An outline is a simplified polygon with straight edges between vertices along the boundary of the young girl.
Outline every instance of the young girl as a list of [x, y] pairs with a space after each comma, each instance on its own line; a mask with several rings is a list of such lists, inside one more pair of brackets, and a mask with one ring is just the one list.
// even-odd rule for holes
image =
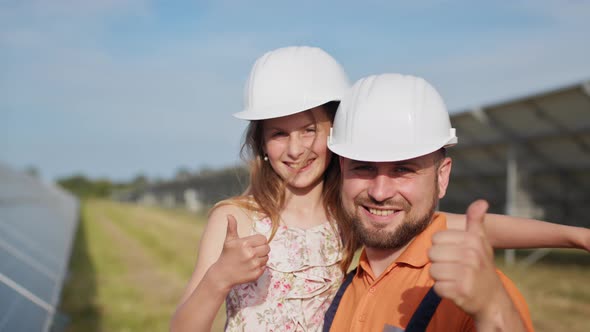
[[[243, 195], [218, 203], [211, 211], [201, 240], [196, 267], [171, 323], [172, 331], [210, 331], [215, 316], [225, 299], [227, 308], [226, 331], [320, 331], [325, 313], [342, 280], [343, 274], [352, 259], [351, 247], [344, 253], [337, 226], [339, 173], [337, 160], [326, 147], [327, 139], [340, 97], [348, 87], [348, 81], [341, 66], [330, 56], [319, 48], [301, 47], [288, 47], [269, 52], [255, 62], [245, 92], [246, 110], [235, 115], [250, 121], [242, 151], [248, 155], [250, 163], [250, 186]], [[496, 247], [575, 247], [590, 248], [590, 237], [587, 230], [508, 216], [488, 215], [485, 227], [491, 243]], [[449, 226], [464, 229], [464, 215], [448, 214]]]

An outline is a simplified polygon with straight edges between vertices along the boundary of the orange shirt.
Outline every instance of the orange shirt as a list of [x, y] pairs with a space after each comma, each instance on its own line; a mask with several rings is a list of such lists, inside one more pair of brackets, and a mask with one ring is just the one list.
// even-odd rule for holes
[[[402, 254], [376, 279], [367, 260], [366, 253], [362, 253], [357, 272], [342, 298], [332, 324], [331, 331], [348, 331], [355, 332], [378, 331], [394, 331], [393, 327], [405, 329], [416, 309], [434, 282], [429, 273], [430, 262], [427, 255], [428, 250], [431, 246], [431, 238], [434, 233], [446, 229], [446, 219], [443, 214], [435, 213], [433, 222], [419, 235], [413, 240]], [[460, 309], [450, 300], [442, 299], [426, 331], [475, 331], [475, 325], [471, 317]], [[533, 331], [532, 323], [528, 309], [523, 297], [510, 280], [498, 270], [499, 275], [504, 286], [522, 317], [528, 330]]]

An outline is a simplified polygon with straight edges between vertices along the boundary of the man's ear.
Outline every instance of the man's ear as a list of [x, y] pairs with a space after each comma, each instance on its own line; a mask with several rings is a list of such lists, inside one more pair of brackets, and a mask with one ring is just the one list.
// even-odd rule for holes
[[445, 157], [440, 163], [437, 170], [438, 180], [438, 185], [439, 191], [438, 198], [441, 199], [445, 196], [446, 192], [449, 182], [452, 165], [452, 159], [449, 157]]

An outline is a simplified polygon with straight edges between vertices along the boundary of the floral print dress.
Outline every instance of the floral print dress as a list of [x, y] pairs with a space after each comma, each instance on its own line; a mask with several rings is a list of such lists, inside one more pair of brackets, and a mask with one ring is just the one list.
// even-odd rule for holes
[[[329, 306], [342, 281], [343, 275], [338, 265], [341, 259], [340, 240], [334, 226], [327, 222], [308, 229], [304, 229], [280, 226], [269, 244], [270, 248], [269, 259], [265, 271], [257, 281], [238, 285], [232, 288], [226, 299], [226, 310], [227, 314], [226, 331], [321, 331], [325, 313]], [[253, 222], [253, 233], [259, 233], [269, 237], [271, 230], [271, 222], [268, 217]]]

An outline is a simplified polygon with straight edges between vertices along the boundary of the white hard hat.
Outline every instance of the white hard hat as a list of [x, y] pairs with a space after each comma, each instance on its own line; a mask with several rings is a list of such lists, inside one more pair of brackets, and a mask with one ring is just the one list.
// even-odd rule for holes
[[331, 151], [346, 158], [362, 161], [376, 162], [401, 161], [425, 155], [444, 147], [454, 146], [457, 142], [455, 131], [451, 126], [448, 112], [440, 95], [428, 82], [421, 78], [396, 74], [385, 74], [364, 78], [355, 83], [349, 92], [340, 103], [328, 141], [328, 146]]
[[290, 115], [316, 107], [331, 101], [339, 101], [350, 86], [349, 81], [341, 65], [327, 53], [319, 48], [302, 46], [281, 48], [268, 52], [258, 59], [253, 66], [244, 90], [244, 110], [233, 115], [238, 118], [249, 120], [260, 120]]

